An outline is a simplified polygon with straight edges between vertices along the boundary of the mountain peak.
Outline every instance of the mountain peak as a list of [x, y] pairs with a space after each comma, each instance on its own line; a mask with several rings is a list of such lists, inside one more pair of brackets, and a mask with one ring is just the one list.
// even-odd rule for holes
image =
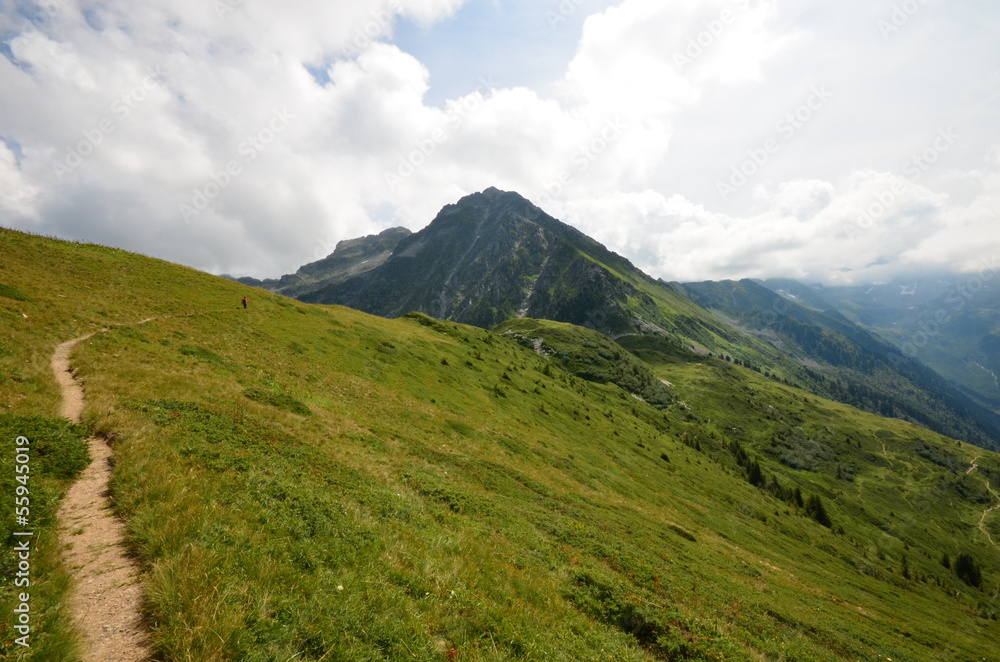
[[[540, 317], [587, 326], [613, 335], [648, 330], [661, 331], [658, 308], [635, 284], [652, 280], [623, 258], [577, 230], [557, 220], [518, 193], [490, 187], [444, 207], [427, 227], [399, 242], [392, 255], [383, 265], [348, 281], [314, 289], [299, 298], [306, 301], [341, 304], [392, 318], [412, 311], [489, 328], [514, 317]], [[639, 300], [657, 321], [647, 320], [629, 306]]]
[[492, 186], [485, 189], [478, 194], [473, 194], [467, 198], [477, 195], [486, 197], [490, 199], [495, 199], [501, 197], [514, 197], [518, 199], [525, 200], [519, 193], [512, 191], [506, 191]]
[[519, 193], [512, 191], [505, 191], [492, 186], [482, 191], [465, 196], [452, 205], [447, 205], [442, 211], [452, 208], [477, 207], [484, 207], [491, 208], [495, 214], [516, 206], [523, 206], [531, 209], [540, 214], [544, 214], [544, 212]]

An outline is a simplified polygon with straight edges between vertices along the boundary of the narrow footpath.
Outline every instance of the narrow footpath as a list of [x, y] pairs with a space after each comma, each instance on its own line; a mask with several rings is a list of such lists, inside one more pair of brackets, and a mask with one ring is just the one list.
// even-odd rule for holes
[[978, 525], [979, 529], [984, 534], [991, 545], [1000, 550], [1000, 548], [994, 540], [986, 527], [986, 519], [991, 512], [998, 510], [1000, 510], [1000, 495], [992, 489], [990, 482], [987, 479], [986, 484], [986, 488], [993, 497], [997, 499], [998, 503], [992, 507], [985, 510], [982, 515]]
[[[75, 624], [84, 637], [84, 662], [141, 662], [149, 659], [150, 654], [141, 614], [142, 599], [138, 565], [126, 554], [124, 525], [114, 516], [110, 499], [111, 449], [105, 439], [96, 437], [89, 440], [91, 463], [67, 492], [58, 514], [60, 537], [65, 546], [64, 557], [76, 584], [69, 600]], [[92, 336], [92, 334], [59, 344], [50, 362], [62, 392], [61, 416], [80, 424], [85, 402], [83, 387], [74, 377], [70, 364], [70, 357], [74, 347]]]
[[[985, 486], [988, 492], [997, 500], [997, 504], [983, 511], [981, 518], [978, 524], [980, 531], [984, 534], [991, 545], [1000, 550], [1000, 547], [993, 539], [985, 524], [989, 514], [994, 511], [1000, 509], [1000, 494], [994, 491], [989, 480], [985, 480]], [[978, 462], [982, 456], [977, 456], [971, 461], [969, 469], [966, 471], [966, 475], [970, 475], [979, 469]]]

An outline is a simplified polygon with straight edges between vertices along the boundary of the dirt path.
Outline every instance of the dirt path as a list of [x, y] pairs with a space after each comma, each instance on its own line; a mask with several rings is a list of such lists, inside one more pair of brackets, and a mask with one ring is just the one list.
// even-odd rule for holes
[[987, 538], [991, 545], [998, 549], [1000, 549], [996, 542], [992, 539], [991, 535], [985, 526], [985, 522], [988, 515], [992, 512], [1000, 509], [1000, 494], [998, 494], [993, 490], [989, 481], [987, 479], [986, 483], [986, 487], [990, 494], [994, 496], [998, 501], [998, 503], [992, 507], [984, 511], [979, 522], [978, 527]]
[[[142, 599], [138, 565], [126, 553], [124, 527], [112, 512], [109, 497], [109, 483], [111, 475], [111, 450], [105, 439], [93, 438], [88, 441], [92, 460], [79, 479], [68, 491], [58, 513], [61, 540], [66, 544], [65, 558], [76, 583], [69, 602], [75, 623], [85, 638], [84, 662], [137, 662], [149, 659], [149, 651], [141, 616]], [[75, 422], [80, 422], [85, 403], [83, 388], [73, 375], [69, 359], [75, 345], [95, 335], [91, 334], [58, 345], [50, 363], [62, 391], [61, 415]]]
[[[1000, 549], [985, 526], [986, 519], [992, 511], [1000, 510], [1000, 495], [993, 490], [989, 480], [985, 480], [985, 485], [987, 490], [999, 503], [983, 511], [981, 518], [978, 524], [980, 531], [984, 534], [991, 545], [998, 549]], [[982, 456], [977, 456], [972, 460], [969, 468], [966, 472], [966, 475], [970, 475], [978, 469], [978, 462]]]

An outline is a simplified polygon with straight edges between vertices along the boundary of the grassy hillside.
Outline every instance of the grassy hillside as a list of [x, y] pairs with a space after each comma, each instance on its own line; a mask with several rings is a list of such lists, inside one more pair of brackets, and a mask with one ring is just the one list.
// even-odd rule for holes
[[666, 382], [656, 377], [647, 365], [609, 338], [595, 331], [582, 327], [552, 321], [531, 319], [513, 319], [494, 329], [501, 335], [513, 339], [543, 356], [554, 360], [555, 364], [571, 374], [588, 381], [603, 384], [614, 384], [643, 401], [659, 409], [664, 409], [676, 400]]
[[[165, 263], [105, 248], [67, 244], [0, 230], [0, 423], [4, 431], [21, 424], [20, 416], [54, 417], [59, 399], [47, 362], [57, 342], [109, 327], [77, 347], [72, 359], [88, 395], [85, 424], [115, 441], [114, 501], [145, 568], [148, 619], [158, 655], [167, 660], [859, 660], [996, 660], [1000, 552], [978, 526], [1000, 479], [1000, 457], [895, 420], [885, 420], [767, 381], [748, 370], [657, 345], [655, 338], [621, 340], [675, 390], [677, 402], [658, 410], [614, 384], [585, 381], [528, 348], [492, 332], [415, 315], [392, 321], [337, 307], [312, 306], [253, 290], [248, 312], [236, 309], [246, 287]], [[982, 573], [978, 588], [958, 578], [954, 568], [967, 553]], [[63, 589], [58, 568], [45, 567], [53, 596]], [[12, 439], [6, 433], [0, 471], [9, 476]], [[12, 647], [6, 630], [1, 650], [13, 659], [31, 659]], [[34, 659], [74, 659], [63, 622], [64, 653]], [[982, 525], [999, 541], [996, 511]], [[816, 521], [817, 497], [831, 521]], [[6, 574], [1, 596], [9, 604], [11, 593]], [[754, 465], [766, 482], [748, 481]], [[2, 512], [11, 511], [6, 484]]]

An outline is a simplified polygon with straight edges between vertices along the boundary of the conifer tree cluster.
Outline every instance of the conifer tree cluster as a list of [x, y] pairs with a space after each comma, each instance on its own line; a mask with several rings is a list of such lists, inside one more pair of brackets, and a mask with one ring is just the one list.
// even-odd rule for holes
[[749, 483], [802, 510], [808, 516], [827, 528], [833, 528], [833, 523], [819, 495], [811, 495], [805, 500], [799, 487], [792, 488], [783, 486], [777, 476], [771, 474], [769, 481], [764, 474], [757, 459], [750, 455], [741, 444], [734, 440], [728, 443], [726, 447], [733, 455], [737, 463], [746, 473], [746, 478]]
[[981, 586], [982, 582], [982, 573], [980, 567], [971, 554], [964, 552], [958, 555], [954, 562], [954, 571], [957, 577], [967, 584], [977, 588]]
[[832, 528], [832, 520], [826, 511], [821, 498], [817, 495], [811, 495], [806, 502], [805, 507], [805, 513], [822, 525], [828, 528]]

